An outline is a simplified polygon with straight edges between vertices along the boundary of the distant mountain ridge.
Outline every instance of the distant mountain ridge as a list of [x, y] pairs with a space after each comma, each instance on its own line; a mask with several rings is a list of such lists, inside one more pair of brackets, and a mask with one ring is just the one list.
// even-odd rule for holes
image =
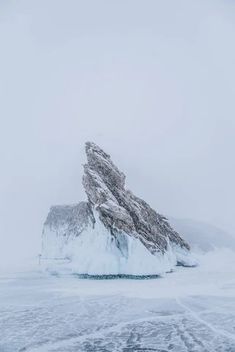
[[224, 248], [222, 247], [229, 248], [235, 250], [235, 237], [223, 230], [217, 227], [207, 223], [190, 219], [178, 219], [170, 217], [169, 216], [169, 220], [176, 230], [183, 235], [184, 239], [189, 243], [192, 249], [198, 249], [205, 252], [212, 250], [216, 248]]

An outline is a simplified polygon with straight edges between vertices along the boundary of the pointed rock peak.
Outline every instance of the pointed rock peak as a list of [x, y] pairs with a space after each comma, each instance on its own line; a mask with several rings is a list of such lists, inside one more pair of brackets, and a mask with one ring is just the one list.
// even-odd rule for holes
[[87, 163], [84, 168], [83, 184], [89, 201], [98, 212], [100, 220], [109, 229], [112, 234], [123, 232], [131, 236], [137, 237], [146, 247], [152, 253], [159, 251], [166, 251], [170, 241], [184, 248], [189, 249], [188, 245], [170, 226], [164, 217], [157, 213], [144, 201], [125, 189], [125, 176], [114, 164], [111, 160], [109, 155], [105, 153], [102, 149], [93, 143], [89, 142], [86, 145]]
[[[84, 165], [84, 171], [83, 184], [89, 200], [94, 204], [98, 203], [99, 204], [104, 201], [112, 198], [111, 194], [117, 189], [124, 189], [125, 181], [125, 176], [114, 164], [111, 160], [110, 156], [101, 149], [100, 147], [93, 143], [87, 142], [85, 146], [86, 153], [87, 157], [87, 164]], [[97, 195], [94, 197], [95, 193]], [[110, 193], [109, 195], [106, 193]]]
[[98, 145], [92, 142], [89, 141], [85, 143], [85, 148], [88, 159], [90, 155], [95, 153], [103, 157], [103, 158], [110, 159], [110, 155], [109, 155], [102, 150]]

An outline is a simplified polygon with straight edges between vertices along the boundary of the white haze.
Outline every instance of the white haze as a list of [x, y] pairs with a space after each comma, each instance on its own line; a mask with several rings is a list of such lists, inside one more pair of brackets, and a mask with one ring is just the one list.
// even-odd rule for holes
[[234, 103], [235, 89], [235, 51], [234, 47], [235, 29], [235, 3], [230, 0], [139, 1], [135, 0], [107, 1], [82, 1], [40, 0], [2, 1], [0, 3], [0, 122], [0, 265], [5, 267], [19, 263], [24, 256], [35, 256], [40, 250], [40, 238], [42, 226], [51, 204], [73, 203], [86, 198], [81, 183], [85, 141], [92, 140], [109, 152], [114, 161], [127, 175], [127, 185], [138, 195], [142, 197], [161, 213], [175, 217], [199, 219], [234, 233], [235, 165], [234, 157], [235, 109]]

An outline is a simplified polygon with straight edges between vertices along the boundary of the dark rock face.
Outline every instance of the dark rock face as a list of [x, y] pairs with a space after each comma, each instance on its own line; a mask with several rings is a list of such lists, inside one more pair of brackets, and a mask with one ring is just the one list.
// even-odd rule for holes
[[84, 167], [84, 171], [83, 184], [88, 198], [88, 202], [90, 209], [94, 208], [98, 213], [101, 221], [110, 231], [113, 235], [122, 232], [139, 239], [149, 251], [153, 254], [160, 251], [163, 252], [167, 249], [168, 241], [187, 250], [190, 249], [188, 244], [182, 239], [178, 233], [171, 228], [165, 217], [157, 213], [144, 201], [125, 189], [125, 176], [113, 163], [108, 155], [103, 150], [93, 143], [87, 141], [86, 146], [87, 163]]
[[83, 231], [85, 229], [90, 225], [94, 226], [95, 220], [90, 203], [86, 202], [80, 202], [79, 204], [71, 205], [66, 205], [52, 206], [48, 215], [45, 223], [43, 228], [48, 228], [57, 233], [59, 228], [60, 236], [62, 231], [64, 236], [68, 238], [71, 237], [76, 237], [80, 235]]

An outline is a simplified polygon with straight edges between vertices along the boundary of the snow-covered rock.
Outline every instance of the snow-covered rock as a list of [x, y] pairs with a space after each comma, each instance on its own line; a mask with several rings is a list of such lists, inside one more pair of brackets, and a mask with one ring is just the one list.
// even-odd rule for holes
[[49, 258], [68, 258], [67, 247], [69, 243], [73, 243], [80, 235], [85, 229], [89, 228], [93, 228], [95, 223], [95, 219], [90, 204], [87, 202], [80, 202], [79, 204], [71, 205], [52, 206], [50, 210], [44, 225], [42, 236], [42, 252], [44, 257]]
[[109, 155], [93, 143], [87, 142], [86, 147], [87, 163], [84, 167], [83, 185], [88, 198], [88, 202], [82, 202], [76, 205], [66, 206], [55, 206], [51, 208], [44, 226], [42, 239], [42, 254], [43, 258], [58, 260], [67, 259], [67, 267], [78, 274], [93, 275], [157, 275], [172, 270], [175, 265], [180, 264], [186, 266], [192, 266], [196, 264], [190, 252], [189, 246], [169, 224], [165, 217], [157, 213], [144, 201], [137, 197], [125, 188], [125, 176], [112, 162]]

